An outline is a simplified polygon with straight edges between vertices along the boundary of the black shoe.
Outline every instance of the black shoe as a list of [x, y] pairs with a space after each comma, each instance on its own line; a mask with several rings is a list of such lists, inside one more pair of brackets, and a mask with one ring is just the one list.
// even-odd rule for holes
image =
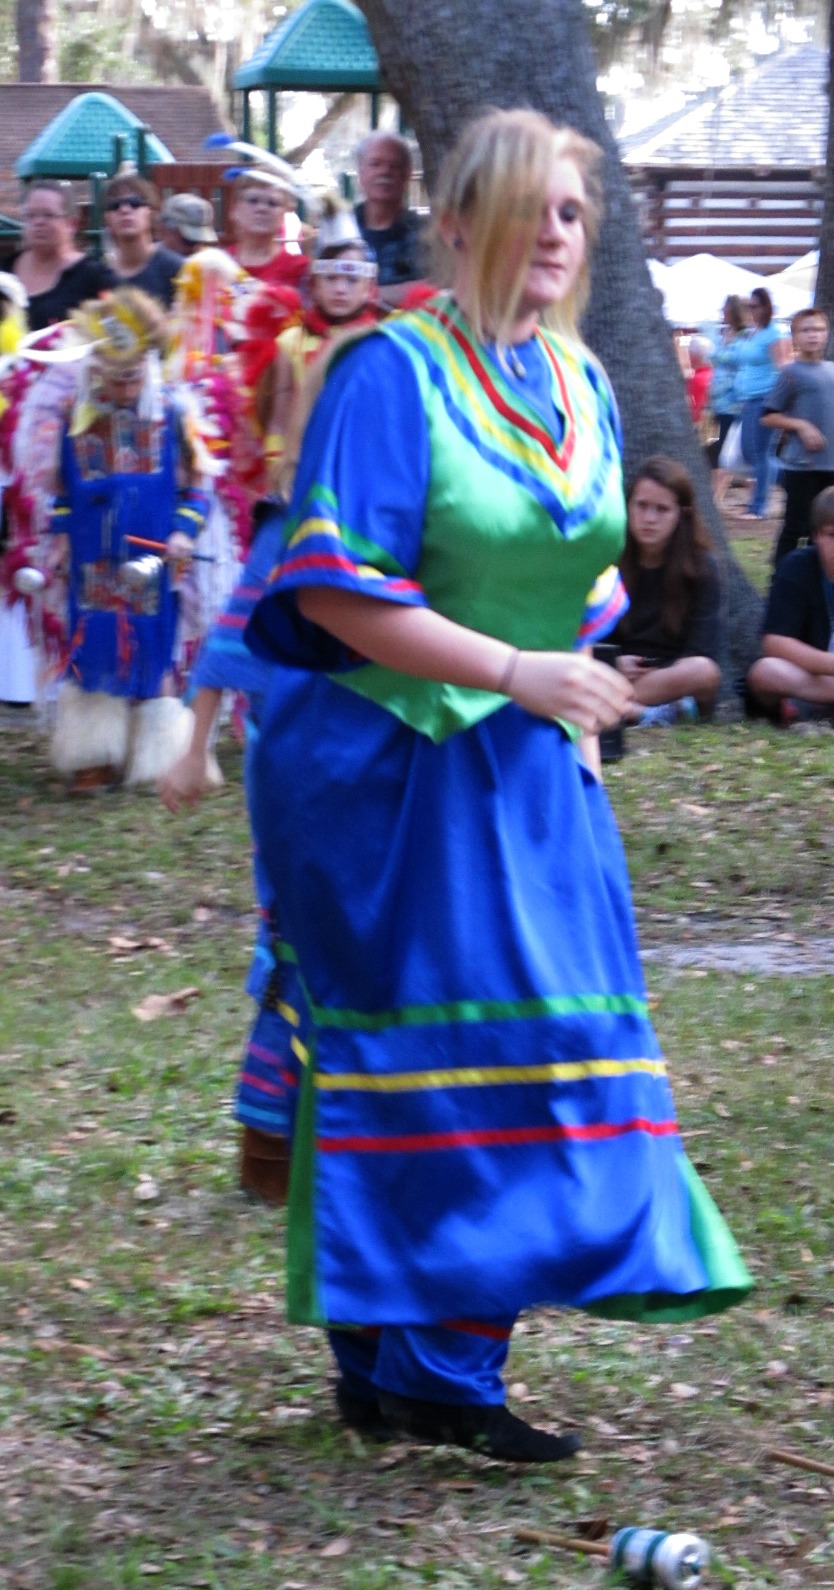
[[513, 1415], [504, 1405], [455, 1405], [426, 1402], [381, 1392], [379, 1396], [379, 1409], [392, 1428], [400, 1433], [433, 1445], [446, 1444], [460, 1446], [498, 1460], [507, 1462], [552, 1463], [573, 1456], [582, 1446], [580, 1434], [573, 1432], [558, 1437], [537, 1429]]
[[338, 1412], [343, 1424], [367, 1439], [379, 1441], [388, 1441], [394, 1439], [394, 1432], [389, 1422], [383, 1417], [378, 1402], [359, 1398], [348, 1391], [343, 1380], [338, 1380], [335, 1389], [335, 1398]]

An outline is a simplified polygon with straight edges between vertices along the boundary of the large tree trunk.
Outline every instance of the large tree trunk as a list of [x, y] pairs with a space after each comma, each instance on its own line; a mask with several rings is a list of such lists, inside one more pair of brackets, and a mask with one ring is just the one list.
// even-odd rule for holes
[[834, 325], [834, 0], [830, 0], [828, 19], [829, 65], [827, 86], [829, 113], [825, 181], [819, 247], [819, 264], [816, 288], [815, 303], [826, 312]]
[[20, 82], [36, 82], [49, 83], [58, 81], [56, 42], [56, 27], [57, 13], [56, 0], [16, 0], [16, 29], [18, 49], [18, 77]]
[[660, 299], [649, 275], [636, 211], [614, 138], [607, 126], [580, 0], [419, 0], [358, 0], [373, 33], [387, 86], [399, 102], [420, 144], [430, 189], [443, 154], [466, 119], [486, 106], [531, 105], [593, 138], [604, 150], [606, 214], [594, 266], [592, 298], [584, 329], [589, 343], [603, 361], [614, 386], [624, 420], [626, 474], [651, 452], [668, 452], [684, 464], [696, 480], [700, 506], [725, 562], [728, 613], [731, 617], [725, 675], [730, 685], [742, 677], [756, 651], [761, 601], [729, 553], [723, 523], [713, 504], [708, 470], [690, 418], [682, 378]]

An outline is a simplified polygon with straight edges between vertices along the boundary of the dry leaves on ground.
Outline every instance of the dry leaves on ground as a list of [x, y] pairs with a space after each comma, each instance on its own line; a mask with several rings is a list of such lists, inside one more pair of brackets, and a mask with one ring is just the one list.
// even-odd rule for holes
[[184, 1013], [190, 1003], [199, 996], [200, 990], [195, 986], [189, 986], [168, 994], [149, 994], [136, 1006], [132, 1007], [132, 1013], [140, 1022], [151, 1022], [165, 1016], [178, 1015]]

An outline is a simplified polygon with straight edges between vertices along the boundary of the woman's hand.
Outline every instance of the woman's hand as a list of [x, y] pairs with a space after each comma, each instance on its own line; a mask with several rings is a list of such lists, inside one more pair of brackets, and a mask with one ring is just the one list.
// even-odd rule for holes
[[645, 675], [647, 665], [645, 659], [639, 655], [623, 654], [616, 659], [616, 668], [633, 684], [641, 675]]
[[588, 735], [593, 735], [620, 722], [627, 713], [633, 700], [633, 690], [627, 678], [615, 669], [581, 653], [541, 652], [521, 651], [514, 667], [509, 694], [514, 702], [534, 714], [549, 719], [562, 718], [575, 725]]
[[217, 783], [212, 777], [211, 743], [212, 733], [222, 699], [222, 690], [202, 685], [197, 692], [193, 705], [194, 720], [189, 748], [167, 771], [158, 781], [157, 791], [163, 803], [169, 811], [176, 813], [182, 805], [194, 807], [208, 788]]
[[210, 784], [206, 752], [190, 749], [174, 763], [158, 781], [157, 791], [164, 806], [173, 813], [178, 812], [181, 806], [195, 807]]

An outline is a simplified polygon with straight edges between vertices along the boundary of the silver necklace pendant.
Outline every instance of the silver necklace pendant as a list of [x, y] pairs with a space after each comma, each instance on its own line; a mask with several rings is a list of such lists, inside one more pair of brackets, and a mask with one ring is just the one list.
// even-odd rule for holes
[[525, 380], [527, 375], [526, 370], [520, 357], [511, 345], [506, 351], [507, 362], [512, 373], [518, 380]]

